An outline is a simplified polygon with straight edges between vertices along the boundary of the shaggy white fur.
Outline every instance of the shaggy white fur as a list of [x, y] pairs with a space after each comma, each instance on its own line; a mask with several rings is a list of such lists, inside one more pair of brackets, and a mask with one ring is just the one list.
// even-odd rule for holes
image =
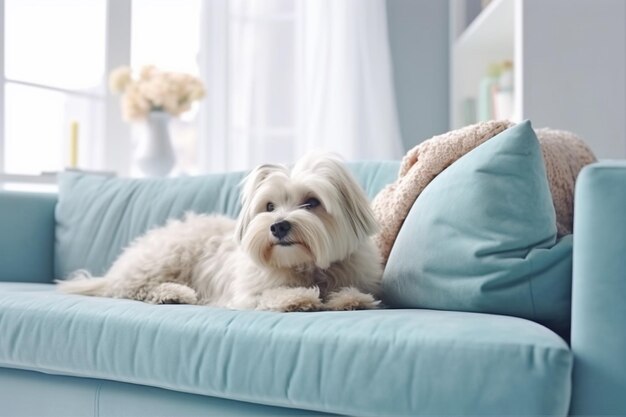
[[328, 156], [303, 158], [292, 169], [276, 165], [263, 165], [252, 171], [244, 182], [242, 193], [242, 212], [237, 221], [221, 216], [211, 216], [188, 213], [183, 220], [170, 220], [165, 226], [149, 231], [125, 249], [103, 278], [92, 278], [87, 271], [77, 271], [70, 280], [58, 282], [60, 289], [68, 293], [131, 299], [160, 304], [175, 303], [200, 304], [236, 309], [252, 309], [282, 311], [345, 310], [376, 308], [382, 273], [380, 257], [370, 237], [375, 233], [377, 225], [367, 199], [358, 184], [339, 160]]

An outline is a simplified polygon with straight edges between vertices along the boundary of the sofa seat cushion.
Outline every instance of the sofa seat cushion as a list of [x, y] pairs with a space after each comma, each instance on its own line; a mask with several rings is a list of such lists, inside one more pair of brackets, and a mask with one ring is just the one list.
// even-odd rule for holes
[[151, 305], [135, 301], [60, 294], [49, 284], [0, 284], [0, 366], [55, 374], [106, 379], [242, 401], [352, 415], [394, 415], [471, 414], [566, 415], [570, 399], [572, 355], [566, 343], [554, 333], [541, 325], [519, 318], [482, 314], [424, 310], [386, 310], [349, 312], [281, 313], [227, 310], [188, 305]]

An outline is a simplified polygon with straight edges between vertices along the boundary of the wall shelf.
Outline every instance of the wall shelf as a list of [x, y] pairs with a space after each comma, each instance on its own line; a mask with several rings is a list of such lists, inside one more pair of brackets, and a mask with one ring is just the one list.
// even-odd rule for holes
[[585, 0], [492, 0], [487, 7], [468, 23], [472, 8], [476, 8], [477, 0], [449, 0], [450, 4], [450, 128], [457, 128], [469, 123], [464, 114], [467, 100], [477, 98], [480, 81], [486, 73], [489, 64], [509, 60], [514, 63], [514, 105], [513, 122], [529, 118], [535, 127], [550, 127], [569, 130], [585, 138], [599, 158], [626, 158], [626, 38], [626, 3], [622, 0], [603, 0], [596, 2]]
[[513, 39], [514, 33], [514, 1], [508, 0], [493, 0], [472, 22], [462, 33], [455, 42], [456, 48], [472, 51], [480, 52], [490, 48], [504, 49], [512, 46], [509, 42]]

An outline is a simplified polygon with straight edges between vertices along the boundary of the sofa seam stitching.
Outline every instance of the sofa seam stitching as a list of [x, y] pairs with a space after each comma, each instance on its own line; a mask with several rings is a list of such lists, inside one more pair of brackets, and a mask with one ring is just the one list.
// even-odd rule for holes
[[99, 417], [99, 406], [100, 394], [102, 386], [102, 382], [99, 382], [97, 387], [96, 390], [94, 398], [94, 414], [93, 412], [94, 417]]

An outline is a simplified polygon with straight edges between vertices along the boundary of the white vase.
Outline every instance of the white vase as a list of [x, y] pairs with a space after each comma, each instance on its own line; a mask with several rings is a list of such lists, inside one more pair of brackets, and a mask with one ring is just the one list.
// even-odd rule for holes
[[144, 175], [148, 177], [165, 177], [170, 173], [175, 164], [175, 157], [170, 137], [169, 128], [170, 115], [166, 112], [162, 111], [151, 111], [148, 115], [134, 155], [135, 164]]

